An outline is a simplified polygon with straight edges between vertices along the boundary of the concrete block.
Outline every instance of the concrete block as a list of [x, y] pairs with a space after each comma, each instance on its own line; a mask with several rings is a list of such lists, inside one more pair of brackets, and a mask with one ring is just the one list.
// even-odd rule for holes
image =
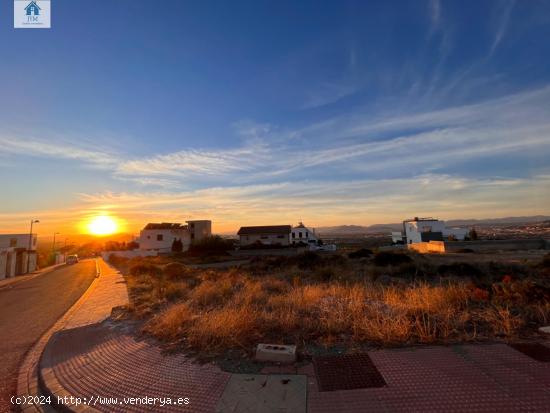
[[260, 361], [267, 361], [285, 363], [292, 363], [296, 361], [296, 345], [265, 344], [260, 343], [257, 347], [256, 352], [256, 359]]

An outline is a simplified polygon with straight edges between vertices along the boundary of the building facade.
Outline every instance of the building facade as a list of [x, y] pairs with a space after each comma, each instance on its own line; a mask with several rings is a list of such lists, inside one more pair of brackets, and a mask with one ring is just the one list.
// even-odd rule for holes
[[191, 221], [186, 221], [188, 230], [190, 235], [191, 242], [196, 241], [200, 241], [200, 240], [211, 236], [212, 232], [212, 222], [209, 220], [189, 220]]
[[[437, 219], [429, 218], [420, 218], [416, 217], [413, 219], [403, 221], [403, 232], [406, 244], [410, 244], [422, 242], [451, 240], [452, 239], [461, 241], [465, 239], [466, 235], [468, 234], [468, 230], [464, 228], [450, 228], [446, 227], [445, 222]], [[393, 232], [392, 234], [392, 241], [396, 241]]]
[[286, 246], [290, 245], [290, 236], [292, 228], [291, 225], [277, 225], [273, 226], [253, 226], [241, 227], [238, 232], [239, 240], [241, 246], [251, 245], [256, 243], [260, 243], [266, 245], [277, 245]]
[[148, 223], [140, 233], [139, 242], [139, 249], [145, 251], [156, 251], [162, 253], [168, 253], [172, 251], [173, 242], [177, 240], [181, 241], [183, 246], [183, 251], [187, 251], [191, 243], [205, 238], [211, 236], [211, 221], [207, 220], [197, 220], [193, 221], [186, 221], [188, 225], [184, 225], [177, 223]]
[[36, 252], [37, 242], [37, 234], [2, 234], [0, 237], [0, 279], [8, 278], [32, 272], [37, 269], [37, 256]]
[[310, 245], [317, 245], [318, 241], [318, 238], [313, 230], [308, 228], [301, 222], [297, 226], [292, 228], [291, 233], [291, 244], [298, 244], [302, 243]]

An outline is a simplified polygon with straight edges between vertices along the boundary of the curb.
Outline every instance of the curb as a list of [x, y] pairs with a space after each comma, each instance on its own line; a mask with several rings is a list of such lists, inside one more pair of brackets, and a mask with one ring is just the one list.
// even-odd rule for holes
[[[68, 320], [87, 298], [96, 287], [100, 273], [96, 272], [96, 276], [91, 283], [88, 288], [81, 296], [50, 329], [46, 331], [26, 354], [20, 367], [17, 384], [17, 396], [21, 397], [36, 396], [44, 395], [46, 389], [44, 380], [39, 373], [39, 367], [43, 353], [54, 333], [62, 329]], [[36, 412], [48, 412], [57, 411], [50, 405], [46, 404], [42, 405], [33, 403], [25, 406], [19, 410], [25, 413]], [[96, 258], [96, 270], [98, 272], [99, 265]], [[52, 271], [58, 267], [48, 270], [48, 272]]]
[[38, 377], [38, 381], [39, 387], [47, 398], [49, 395], [53, 401], [52, 405], [55, 406], [55, 410], [61, 412], [74, 412], [79, 413], [83, 412], [94, 413], [99, 413], [99, 410], [84, 404], [70, 407], [64, 404], [57, 402], [58, 398], [72, 397], [71, 395], [58, 380], [51, 366], [51, 350], [56, 340], [56, 335], [49, 340], [43, 353], [39, 360]]
[[20, 275], [13, 277], [7, 278], [0, 280], [0, 289], [9, 288], [19, 284], [33, 279], [51, 272], [65, 265], [65, 263], [61, 264], [58, 264], [50, 266], [44, 268], [28, 274]]

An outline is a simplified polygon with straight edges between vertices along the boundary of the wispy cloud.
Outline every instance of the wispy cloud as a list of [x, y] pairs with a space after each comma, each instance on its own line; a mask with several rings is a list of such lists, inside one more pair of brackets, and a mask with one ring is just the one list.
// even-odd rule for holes
[[429, 0], [428, 4], [430, 16], [431, 26], [431, 32], [435, 31], [439, 28], [441, 19], [441, 4], [440, 0]]
[[448, 175], [429, 174], [408, 178], [372, 180], [310, 182], [306, 181], [236, 187], [212, 188], [186, 192], [172, 193], [161, 192], [149, 193], [123, 193], [81, 194], [82, 208], [109, 208], [115, 213], [130, 217], [138, 227], [145, 222], [161, 219], [179, 221], [190, 218], [211, 217], [220, 231], [233, 231], [244, 222], [251, 224], [264, 224], [268, 222], [293, 223], [301, 217], [313, 225], [347, 223], [369, 223], [398, 221], [412, 214], [432, 214], [444, 218], [492, 216], [497, 209], [502, 214], [534, 214], [545, 213], [545, 206], [550, 200], [550, 191], [540, 193], [540, 188], [550, 186], [550, 176], [542, 175], [526, 179], [512, 178], [470, 179]]
[[501, 2], [501, 7], [498, 11], [498, 14], [496, 26], [496, 31], [494, 35], [493, 43], [492, 43], [489, 55], [492, 55], [499, 45], [503, 39], [505, 35], [509, 25], [510, 15], [515, 4], [515, 0], [507, 0]]
[[271, 183], [275, 180], [299, 179], [305, 175], [312, 180], [325, 180], [328, 174], [364, 173], [385, 169], [398, 174], [420, 174], [433, 171], [434, 165], [450, 165], [456, 162], [515, 152], [550, 153], [550, 123], [544, 109], [550, 105], [550, 85], [538, 89], [473, 104], [431, 111], [415, 112], [403, 110], [398, 113], [371, 114], [360, 111], [347, 115], [331, 118], [299, 128], [291, 129], [247, 121], [236, 124], [234, 128], [242, 136], [243, 144], [237, 147], [222, 149], [186, 149], [171, 153], [138, 158], [80, 147], [71, 143], [0, 137], [0, 153], [74, 160], [93, 166], [110, 170], [114, 178], [149, 186], [177, 189], [195, 187], [226, 186], [234, 184]]
[[58, 159], [75, 160], [81, 161], [86, 165], [102, 168], [111, 169], [119, 161], [118, 157], [114, 154], [104, 151], [88, 149], [74, 143], [69, 140], [55, 140], [34, 138], [25, 136], [3, 135], [0, 134], [0, 155], [6, 156], [11, 155]]

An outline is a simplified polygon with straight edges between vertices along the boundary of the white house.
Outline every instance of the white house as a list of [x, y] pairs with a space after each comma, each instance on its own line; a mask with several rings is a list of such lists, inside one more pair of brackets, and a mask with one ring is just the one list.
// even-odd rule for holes
[[310, 245], [315, 245], [318, 243], [318, 239], [314, 231], [308, 228], [301, 222], [297, 226], [292, 228], [291, 233], [291, 243], [294, 244], [304, 243]]
[[[437, 219], [429, 218], [420, 218], [416, 217], [413, 219], [403, 221], [404, 235], [407, 244], [423, 242], [450, 240], [448, 239], [464, 240], [469, 230], [462, 228], [450, 228], [446, 227], [445, 222]], [[392, 233], [392, 239], [395, 243], [395, 234]]]
[[37, 234], [2, 234], [0, 237], [0, 279], [7, 278], [35, 271], [37, 267], [37, 256], [36, 252], [37, 242]]
[[291, 225], [277, 225], [273, 226], [255, 226], [241, 227], [238, 232], [240, 244], [244, 246], [259, 243], [266, 245], [275, 245], [288, 246], [290, 243]]
[[205, 220], [195, 220], [191, 221], [186, 221], [187, 225], [183, 225], [178, 223], [148, 223], [140, 233], [139, 242], [139, 249], [145, 251], [171, 252], [173, 242], [177, 240], [181, 241], [183, 245], [183, 252], [188, 249], [191, 242], [200, 240], [211, 235], [211, 221]]

